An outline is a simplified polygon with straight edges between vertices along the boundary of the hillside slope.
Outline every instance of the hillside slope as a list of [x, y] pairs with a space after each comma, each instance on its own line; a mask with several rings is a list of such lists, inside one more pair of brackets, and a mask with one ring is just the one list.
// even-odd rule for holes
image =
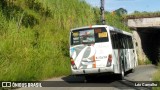
[[[70, 74], [70, 66], [68, 38], [69, 36], [69, 30], [74, 27], [84, 26], [93, 24], [97, 24], [99, 19], [99, 9], [92, 7], [82, 0], [1, 0], [0, 3], [0, 61], [0, 81], [13, 80], [11, 81], [17, 80], [21, 81], [34, 80], [39, 80], [47, 78]], [[115, 26], [122, 29], [129, 30], [126, 26], [121, 23], [121, 17], [108, 13], [106, 16], [108, 22], [107, 23]]]

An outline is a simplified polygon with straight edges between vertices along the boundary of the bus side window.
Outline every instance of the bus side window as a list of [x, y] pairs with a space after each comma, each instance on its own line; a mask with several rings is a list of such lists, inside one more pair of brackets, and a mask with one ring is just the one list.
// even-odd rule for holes
[[130, 41], [127, 35], [127, 42], [128, 48], [127, 49], [131, 48], [130, 47]]
[[115, 39], [114, 32], [111, 31], [110, 34], [111, 34], [111, 38], [112, 48], [115, 49]]
[[130, 35], [128, 39], [129, 39], [129, 48], [132, 49], [133, 49], [133, 44], [132, 37]]
[[116, 46], [116, 49], [119, 49], [120, 45], [119, 42], [120, 42], [118, 33], [116, 33], [115, 36], [115, 40], [116, 44], [115, 42]]
[[118, 44], [118, 48], [123, 48], [123, 43], [122, 36], [119, 32], [117, 35], [117, 39], [119, 46]]
[[118, 49], [118, 45], [119, 41], [118, 40], [118, 36], [116, 32], [111, 31], [110, 33], [111, 35], [111, 40], [113, 49]]
[[126, 44], [125, 39], [125, 35], [122, 35], [122, 45], [123, 49], [126, 49]]
[[126, 48], [124, 49], [129, 49], [129, 40], [127, 35], [125, 35], [125, 42]]

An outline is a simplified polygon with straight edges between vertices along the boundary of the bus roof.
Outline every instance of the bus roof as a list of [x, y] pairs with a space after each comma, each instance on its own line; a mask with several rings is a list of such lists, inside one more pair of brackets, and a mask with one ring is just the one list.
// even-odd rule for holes
[[87, 26], [75, 28], [71, 29], [71, 31], [74, 30], [81, 29], [90, 28], [103, 27], [109, 27], [106, 25], [89, 25], [91, 26]]
[[119, 29], [112, 26], [106, 25], [90, 25], [92, 26], [87, 26], [75, 28], [71, 29], [71, 31], [82, 29], [88, 28], [92, 28], [105, 27], [109, 28], [109, 30], [113, 31], [124, 34], [132, 36], [132, 33], [127, 32]]

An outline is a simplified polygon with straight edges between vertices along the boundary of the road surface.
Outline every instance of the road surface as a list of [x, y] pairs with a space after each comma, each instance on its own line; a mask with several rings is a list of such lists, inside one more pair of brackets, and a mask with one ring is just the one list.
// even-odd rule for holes
[[151, 87], [133, 87], [134, 84], [135, 86], [135, 82], [138, 83], [135, 81], [143, 81], [143, 82], [147, 81], [151, 81], [152, 79], [152, 74], [157, 70], [156, 66], [152, 65], [142, 65], [135, 68], [135, 73], [129, 73], [126, 75], [124, 80], [120, 80], [114, 75], [108, 75], [98, 76], [94, 78], [92, 79], [94, 80], [88, 81], [86, 82], [85, 78], [83, 77], [63, 76], [65, 77], [54, 78], [47, 80], [44, 81], [55, 81], [53, 82], [49, 83], [55, 87], [32, 88], [21, 88], [17, 90], [151, 90]]

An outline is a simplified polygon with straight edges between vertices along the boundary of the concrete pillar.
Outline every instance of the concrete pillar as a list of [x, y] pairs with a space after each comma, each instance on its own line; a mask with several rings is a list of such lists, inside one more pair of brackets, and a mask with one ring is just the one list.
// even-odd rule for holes
[[135, 44], [136, 48], [136, 50], [138, 58], [136, 58], [140, 61], [144, 62], [146, 60], [146, 56], [142, 48], [142, 46], [141, 39], [137, 31], [137, 29], [134, 30], [132, 30], [133, 34], [133, 36], [134, 40], [133, 40]]

